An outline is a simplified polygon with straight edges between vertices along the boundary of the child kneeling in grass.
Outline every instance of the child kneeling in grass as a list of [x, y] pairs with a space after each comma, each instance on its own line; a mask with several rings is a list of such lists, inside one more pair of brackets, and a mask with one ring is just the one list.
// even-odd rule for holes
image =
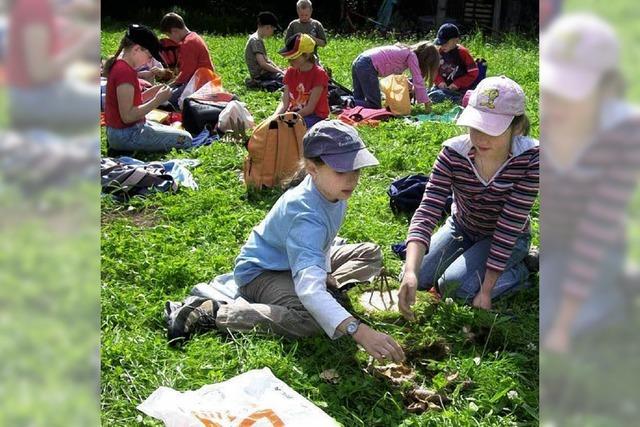
[[405, 70], [409, 69], [412, 75], [412, 80], [415, 92], [416, 103], [424, 103], [427, 114], [431, 109], [431, 102], [427, 94], [427, 90], [425, 86], [425, 79], [428, 78], [428, 86], [430, 86], [438, 68], [440, 58], [437, 47], [428, 42], [421, 42], [410, 46], [398, 43], [394, 45], [376, 47], [365, 51], [358, 56], [352, 63], [352, 77], [355, 105], [370, 108], [378, 109], [382, 108], [382, 99], [378, 78], [394, 74], [402, 74]]
[[296, 112], [302, 116], [308, 128], [329, 116], [328, 89], [329, 78], [324, 69], [317, 65], [314, 53], [315, 43], [312, 37], [306, 34], [298, 34], [287, 42], [286, 46], [278, 52], [289, 61], [290, 66], [286, 71], [283, 79], [284, 83], [282, 98], [280, 103], [276, 110], [276, 114], [292, 111]]
[[367, 149], [355, 129], [339, 121], [323, 121], [308, 131], [304, 138], [304, 167], [308, 174], [300, 184], [283, 194], [260, 224], [252, 230], [236, 261], [234, 276], [240, 295], [250, 303], [223, 304], [208, 298], [189, 297], [180, 308], [167, 302], [168, 338], [175, 342], [186, 339], [196, 330], [211, 329], [244, 331], [259, 327], [273, 333], [293, 338], [315, 335], [324, 332], [332, 339], [348, 334], [371, 355], [379, 360], [403, 361], [404, 357], [402, 349], [390, 336], [376, 331], [358, 321], [333, 298], [326, 288], [337, 280], [328, 272], [342, 270], [338, 280], [347, 278], [365, 280], [371, 277], [373, 267], [369, 261], [380, 267], [380, 251], [376, 245], [349, 245], [337, 250], [331, 246], [345, 217], [347, 202], [357, 185], [362, 167], [378, 165], [378, 161]]
[[[471, 95], [468, 106], [456, 122], [460, 125], [469, 127], [470, 133], [445, 141], [435, 163], [421, 203], [414, 215], [409, 228], [406, 261], [399, 297], [399, 308], [405, 317], [412, 318], [411, 306], [415, 303], [416, 289], [427, 290], [435, 285], [441, 294], [445, 294], [454, 284], [458, 285], [456, 296], [472, 302], [475, 307], [491, 309], [491, 299], [515, 290], [525, 282], [529, 273], [523, 261], [528, 254], [531, 237], [529, 216], [539, 188], [539, 146], [537, 140], [528, 137], [529, 123], [525, 113], [525, 95], [519, 84], [504, 76], [487, 78], [481, 82]], [[432, 237], [433, 231], [443, 212], [446, 199], [453, 193], [452, 214]]]

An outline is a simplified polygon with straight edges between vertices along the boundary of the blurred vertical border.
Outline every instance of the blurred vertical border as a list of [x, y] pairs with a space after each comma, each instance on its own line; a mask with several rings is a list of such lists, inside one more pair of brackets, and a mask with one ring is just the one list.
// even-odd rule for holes
[[98, 162], [99, 152], [99, 66], [100, 2], [92, 0], [13, 0], [0, 3], [0, 220], [0, 359], [0, 426], [99, 426], [99, 396], [100, 258]]

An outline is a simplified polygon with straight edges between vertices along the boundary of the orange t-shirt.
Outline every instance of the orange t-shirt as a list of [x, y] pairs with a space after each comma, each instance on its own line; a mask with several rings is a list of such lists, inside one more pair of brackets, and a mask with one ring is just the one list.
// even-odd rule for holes
[[214, 67], [210, 58], [208, 49], [205, 42], [199, 35], [194, 32], [189, 32], [180, 44], [178, 56], [178, 64], [179, 74], [176, 80], [176, 84], [184, 84], [189, 81], [197, 69], [203, 67], [214, 71]]

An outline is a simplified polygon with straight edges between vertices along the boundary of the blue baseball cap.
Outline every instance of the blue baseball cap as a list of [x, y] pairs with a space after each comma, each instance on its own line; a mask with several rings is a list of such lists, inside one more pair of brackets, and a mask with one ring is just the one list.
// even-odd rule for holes
[[434, 44], [438, 45], [442, 45], [446, 43], [451, 39], [460, 37], [460, 33], [458, 28], [456, 25], [449, 23], [445, 23], [438, 29], [436, 40], [435, 38]]
[[309, 158], [319, 157], [334, 170], [338, 172], [348, 172], [371, 166], [375, 166], [380, 163], [366, 147], [355, 128], [338, 120], [322, 120], [308, 130], [303, 139], [304, 157]]

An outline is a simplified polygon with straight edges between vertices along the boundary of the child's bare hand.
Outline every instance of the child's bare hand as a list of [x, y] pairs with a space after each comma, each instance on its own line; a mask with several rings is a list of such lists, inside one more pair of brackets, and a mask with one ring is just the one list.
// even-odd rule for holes
[[440, 89], [445, 89], [447, 87], [446, 83], [442, 82], [440, 83], [436, 86]]
[[398, 363], [404, 361], [405, 357], [404, 353], [402, 349], [393, 338], [386, 334], [374, 330], [365, 324], [361, 324], [357, 331], [353, 335], [353, 337], [357, 343], [361, 345], [370, 355], [380, 362], [387, 362], [391, 361]]
[[166, 85], [161, 85], [163, 86], [159, 89], [157, 95], [156, 93], [156, 98], [161, 102], [159, 103], [163, 103], [167, 101], [171, 98], [172, 93], [170, 87]]
[[451, 84], [450, 86], [449, 84], [449, 89], [455, 91], [459, 90], [458, 89], [457, 85], [453, 84]]
[[414, 273], [405, 272], [398, 295], [398, 306], [401, 313], [407, 320], [415, 320], [415, 316], [411, 308], [416, 302], [417, 278]]
[[489, 310], [491, 309], [491, 297], [490, 293], [486, 293], [482, 291], [480, 291], [474, 298], [472, 303], [474, 307]]

